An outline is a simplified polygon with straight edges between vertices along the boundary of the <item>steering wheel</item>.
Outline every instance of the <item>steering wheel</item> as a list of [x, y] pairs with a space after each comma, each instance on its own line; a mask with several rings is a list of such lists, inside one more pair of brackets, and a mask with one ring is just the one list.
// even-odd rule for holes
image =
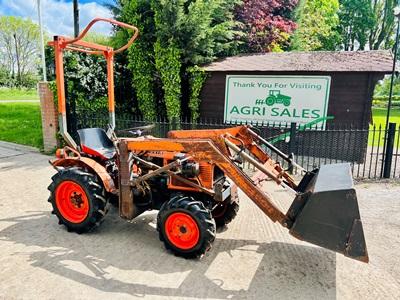
[[155, 124], [152, 124], [148, 125], [142, 126], [130, 128], [119, 130], [116, 131], [119, 133], [127, 133], [134, 137], [139, 137], [146, 133], [150, 133], [153, 128], [155, 127]]

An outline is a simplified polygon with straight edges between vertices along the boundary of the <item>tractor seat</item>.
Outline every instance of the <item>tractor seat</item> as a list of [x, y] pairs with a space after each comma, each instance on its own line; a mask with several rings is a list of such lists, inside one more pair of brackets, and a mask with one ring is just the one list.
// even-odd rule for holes
[[104, 130], [100, 128], [89, 128], [83, 129], [78, 130], [80, 141], [82, 151], [85, 153], [105, 160], [113, 158], [116, 152], [115, 146]]

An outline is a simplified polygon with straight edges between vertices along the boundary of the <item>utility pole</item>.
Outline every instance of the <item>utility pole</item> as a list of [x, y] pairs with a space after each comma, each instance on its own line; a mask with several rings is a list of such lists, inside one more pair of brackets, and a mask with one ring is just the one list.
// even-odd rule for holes
[[77, 37], [79, 34], [79, 13], [78, 0], [73, 0], [73, 9], [74, 27], [74, 37]]
[[392, 104], [393, 90], [394, 81], [396, 73], [396, 66], [398, 50], [399, 45], [400, 29], [400, 5], [396, 7], [395, 6], [394, 12], [395, 20], [397, 20], [397, 29], [395, 37], [394, 54], [392, 71], [391, 78], [389, 96], [389, 97], [386, 120], [386, 130], [388, 129], [391, 107]]
[[384, 169], [385, 160], [388, 160], [385, 158], [387, 147], [387, 143], [389, 131], [389, 122], [392, 103], [393, 93], [393, 89], [394, 81], [396, 74], [396, 66], [398, 51], [400, 35], [400, 0], [399, 1], [399, 5], [394, 8], [393, 12], [394, 16], [397, 21], [397, 28], [395, 38], [394, 52], [391, 78], [389, 94], [388, 104], [387, 108], [386, 123], [384, 130], [385, 130], [385, 136], [383, 150], [382, 158], [381, 173], [381, 177], [382, 177]]
[[40, 0], [37, 0], [38, 19], [40, 32], [41, 53], [42, 65], [43, 81], [45, 82], [47, 81], [46, 66], [45, 57], [44, 40], [42, 24], [41, 17], [41, 7]]

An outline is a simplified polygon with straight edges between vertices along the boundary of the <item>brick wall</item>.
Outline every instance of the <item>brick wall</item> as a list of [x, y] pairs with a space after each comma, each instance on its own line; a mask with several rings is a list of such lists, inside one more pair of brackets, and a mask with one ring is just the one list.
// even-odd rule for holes
[[48, 83], [44, 82], [38, 82], [38, 88], [41, 108], [42, 126], [43, 135], [44, 151], [49, 152], [54, 150], [57, 145], [57, 141], [56, 137], [58, 130], [58, 116], [55, 104], [54, 105], [53, 95], [52, 91], [48, 88]]

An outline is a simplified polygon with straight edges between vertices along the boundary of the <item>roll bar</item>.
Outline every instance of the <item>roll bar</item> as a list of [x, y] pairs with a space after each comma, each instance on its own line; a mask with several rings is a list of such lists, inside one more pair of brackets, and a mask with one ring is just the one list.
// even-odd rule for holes
[[[109, 122], [112, 128], [115, 128], [115, 113], [114, 90], [114, 54], [117, 54], [125, 50], [131, 46], [133, 42], [137, 39], [139, 32], [138, 28], [132, 25], [111, 19], [103, 18], [94, 18], [76, 38], [72, 38], [60, 36], [54, 36], [54, 40], [48, 43], [49, 45], [54, 47], [55, 57], [55, 63], [56, 79], [58, 103], [59, 125], [61, 134], [68, 145], [77, 150], [77, 144], [70, 135], [67, 129], [66, 106], [64, 79], [63, 52], [65, 50], [76, 51], [94, 55], [102, 55], [106, 58], [107, 64], [108, 99], [109, 117]], [[127, 43], [119, 49], [115, 50], [111, 47], [94, 43], [88, 42], [82, 40], [91, 28], [96, 22], [105, 22], [120, 27], [133, 30], [133, 34]]]

